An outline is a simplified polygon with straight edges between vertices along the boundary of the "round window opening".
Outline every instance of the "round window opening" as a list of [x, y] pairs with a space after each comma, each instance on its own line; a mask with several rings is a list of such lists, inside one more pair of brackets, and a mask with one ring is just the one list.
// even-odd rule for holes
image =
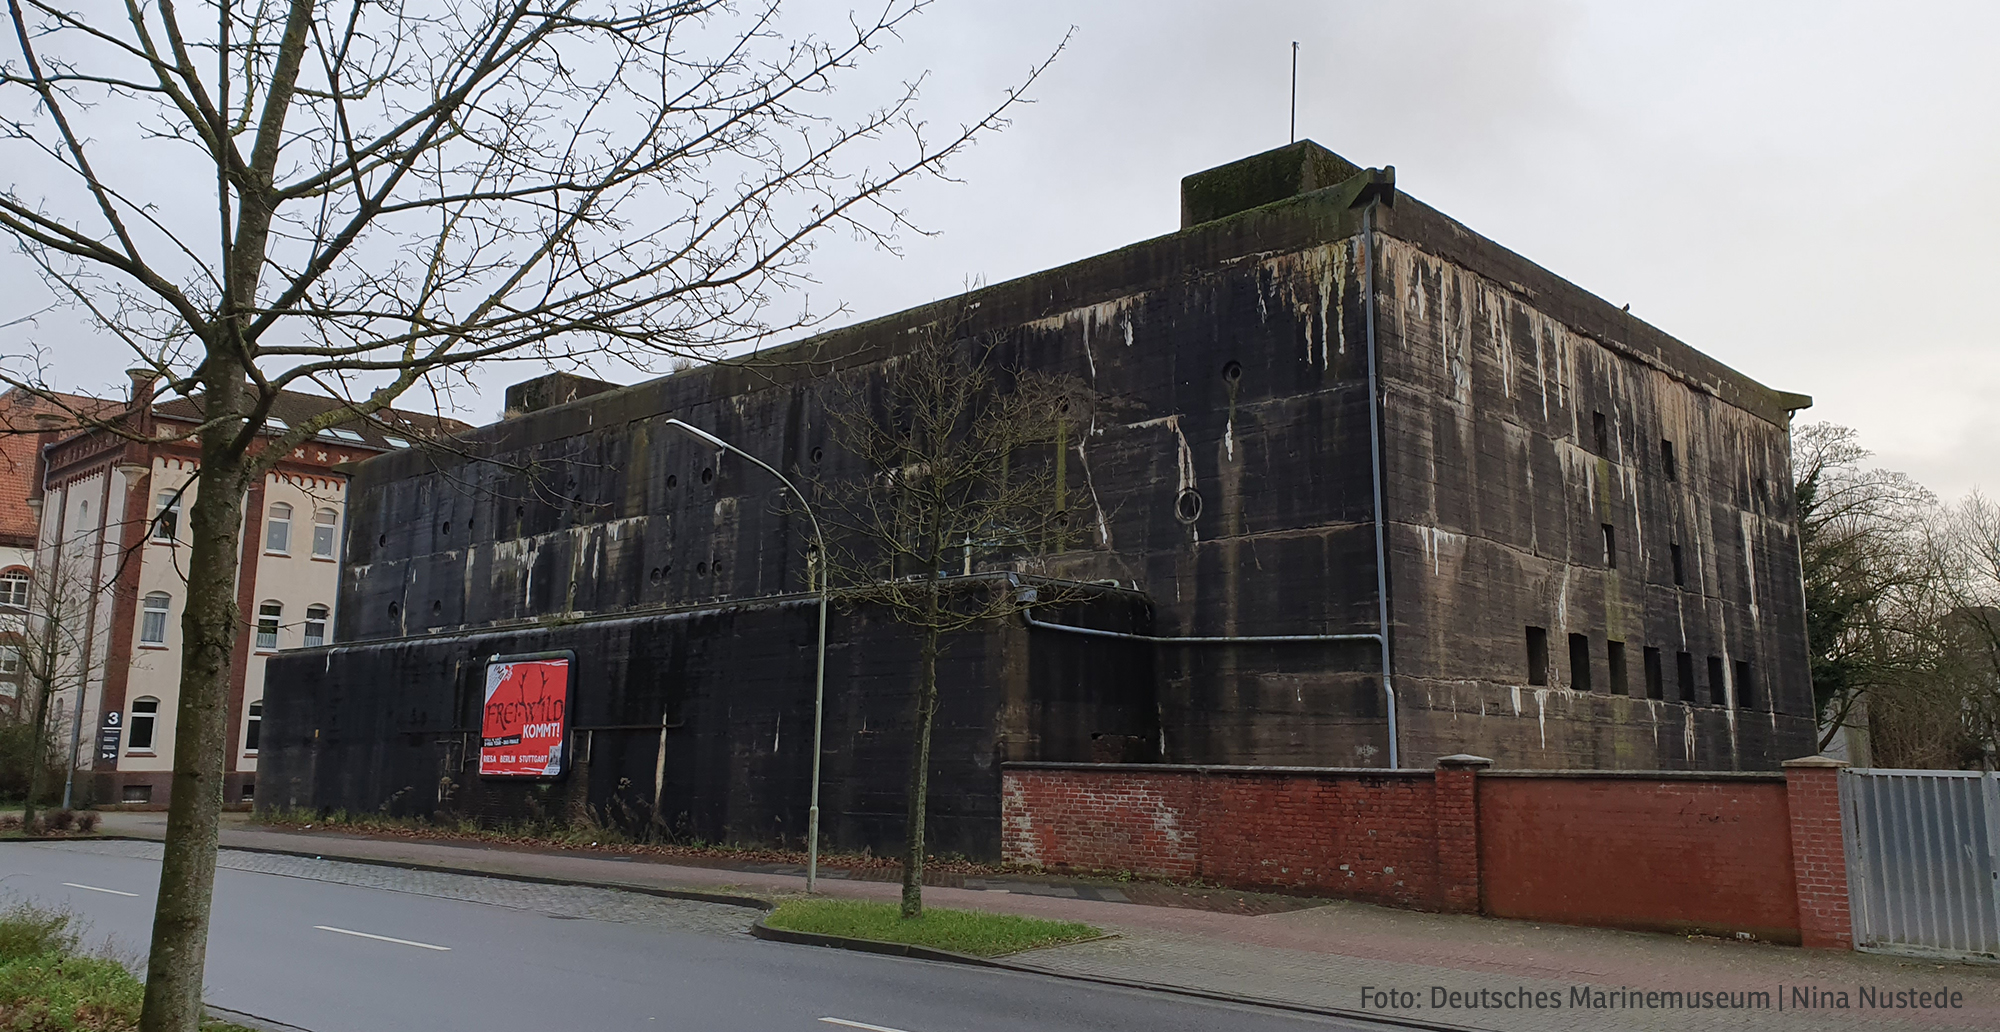
[[669, 474], [665, 480], [665, 486], [670, 489], [677, 487], [678, 479], [676, 475]]
[[713, 469], [705, 466], [700, 473], [700, 479], [703, 484], [707, 484], [711, 483], [714, 477]]
[[707, 572], [707, 564], [704, 562], [698, 562], [696, 569], [697, 576], [705, 576]]
[[442, 605], [441, 600], [433, 600], [432, 607], [431, 606], [433, 615], [440, 615], [442, 612]]
[[400, 616], [400, 605], [395, 602], [390, 602], [387, 607], [387, 613], [390, 620], [397, 620]]
[[1234, 383], [1240, 381], [1242, 374], [1242, 368], [1240, 363], [1236, 361], [1230, 361], [1222, 368], [1222, 375], [1227, 382]]
[[521, 518], [525, 517], [525, 506], [516, 506], [516, 517]]
[[448, 535], [452, 524], [448, 521], [444, 521], [440, 526], [440, 533], [443, 534]]
[[378, 536], [378, 547], [382, 546], [386, 546], [386, 533], [385, 533]]
[[810, 452], [810, 462], [816, 465], [822, 461], [823, 455], [822, 449], [818, 447], [813, 447]]
[[1189, 487], [1181, 491], [1175, 504], [1175, 515], [1182, 523], [1193, 523], [1201, 516], [1203, 501], [1198, 491]]

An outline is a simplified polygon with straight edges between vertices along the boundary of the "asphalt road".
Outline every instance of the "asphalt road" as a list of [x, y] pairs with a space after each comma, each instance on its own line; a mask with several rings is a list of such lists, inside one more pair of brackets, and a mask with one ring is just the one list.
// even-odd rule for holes
[[[1383, 1028], [1024, 974], [765, 942], [728, 927], [728, 914], [712, 905], [630, 896], [635, 908], [619, 919], [577, 915], [614, 912], [601, 903], [584, 912], [534, 908], [532, 887], [454, 875], [457, 898], [321, 879], [312, 861], [287, 862], [289, 874], [220, 869], [206, 975], [210, 1004], [319, 1032], [374, 1032], [403, 1029], [503, 1032], [576, 1028], [654, 1032], [1022, 1032], [1107, 1032], [1377, 1030]], [[70, 907], [89, 924], [92, 945], [109, 940], [127, 956], [143, 956], [158, 874], [157, 860], [47, 845], [0, 843], [0, 893]], [[480, 884], [492, 884], [504, 904], [472, 901]], [[744, 929], [755, 914], [742, 910]]]

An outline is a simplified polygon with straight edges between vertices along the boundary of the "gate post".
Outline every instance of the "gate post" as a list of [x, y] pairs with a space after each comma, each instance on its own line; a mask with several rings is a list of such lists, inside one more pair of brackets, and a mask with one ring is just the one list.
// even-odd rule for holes
[[1848, 766], [1847, 762], [1823, 756], [1811, 756], [1784, 761], [1793, 863], [1802, 945], [1808, 948], [1852, 949], [1853, 935], [1838, 779], [1840, 769]]

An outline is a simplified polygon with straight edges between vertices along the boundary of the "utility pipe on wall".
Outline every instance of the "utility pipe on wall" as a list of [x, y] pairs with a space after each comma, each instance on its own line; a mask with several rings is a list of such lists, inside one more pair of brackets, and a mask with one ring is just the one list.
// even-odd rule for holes
[[1364, 260], [1364, 305], [1369, 397], [1370, 454], [1373, 477], [1375, 543], [1382, 687], [1387, 709], [1388, 768], [1399, 768], [1399, 740], [1397, 700], [1392, 683], [1392, 662], [1390, 640], [1390, 621], [1387, 573], [1385, 496], [1380, 424], [1383, 399], [1378, 386], [1379, 359], [1376, 327], [1375, 252], [1373, 238], [1374, 224], [1373, 213], [1380, 198], [1371, 195], [1362, 212], [1362, 248]]

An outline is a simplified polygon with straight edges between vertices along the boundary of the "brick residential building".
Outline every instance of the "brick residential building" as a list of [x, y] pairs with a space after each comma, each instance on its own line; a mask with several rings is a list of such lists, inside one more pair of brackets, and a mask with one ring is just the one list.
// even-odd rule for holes
[[32, 576], [39, 523], [41, 448], [59, 434], [58, 428], [72, 421], [71, 413], [95, 413], [114, 408], [119, 404], [79, 395], [59, 394], [45, 398], [15, 388], [0, 395], [0, 712], [10, 717], [27, 716], [21, 709], [28, 678], [20, 636], [26, 632], [31, 609], [35, 607]]
[[[57, 696], [65, 734], [77, 738], [78, 798], [86, 803], [164, 805], [171, 781], [189, 541], [184, 515], [196, 502], [199, 446], [194, 440], [144, 443], [94, 428], [61, 435], [44, 446], [34, 570], [42, 580], [103, 586], [82, 609], [82, 669]], [[243, 617], [231, 670], [230, 721], [235, 728], [224, 797], [232, 805], [254, 797], [265, 661], [282, 648], [323, 645], [331, 639], [349, 464], [410, 445], [412, 440], [461, 425], [432, 416], [392, 410], [379, 420], [354, 422], [327, 431], [292, 451], [247, 492], [237, 600]], [[136, 374], [124, 407], [126, 425], [147, 434], [197, 423], [197, 403], [183, 398], [155, 403], [151, 379]], [[332, 398], [286, 392], [274, 405], [265, 431], [279, 432], [341, 404]], [[74, 695], [82, 683], [81, 714]]]

